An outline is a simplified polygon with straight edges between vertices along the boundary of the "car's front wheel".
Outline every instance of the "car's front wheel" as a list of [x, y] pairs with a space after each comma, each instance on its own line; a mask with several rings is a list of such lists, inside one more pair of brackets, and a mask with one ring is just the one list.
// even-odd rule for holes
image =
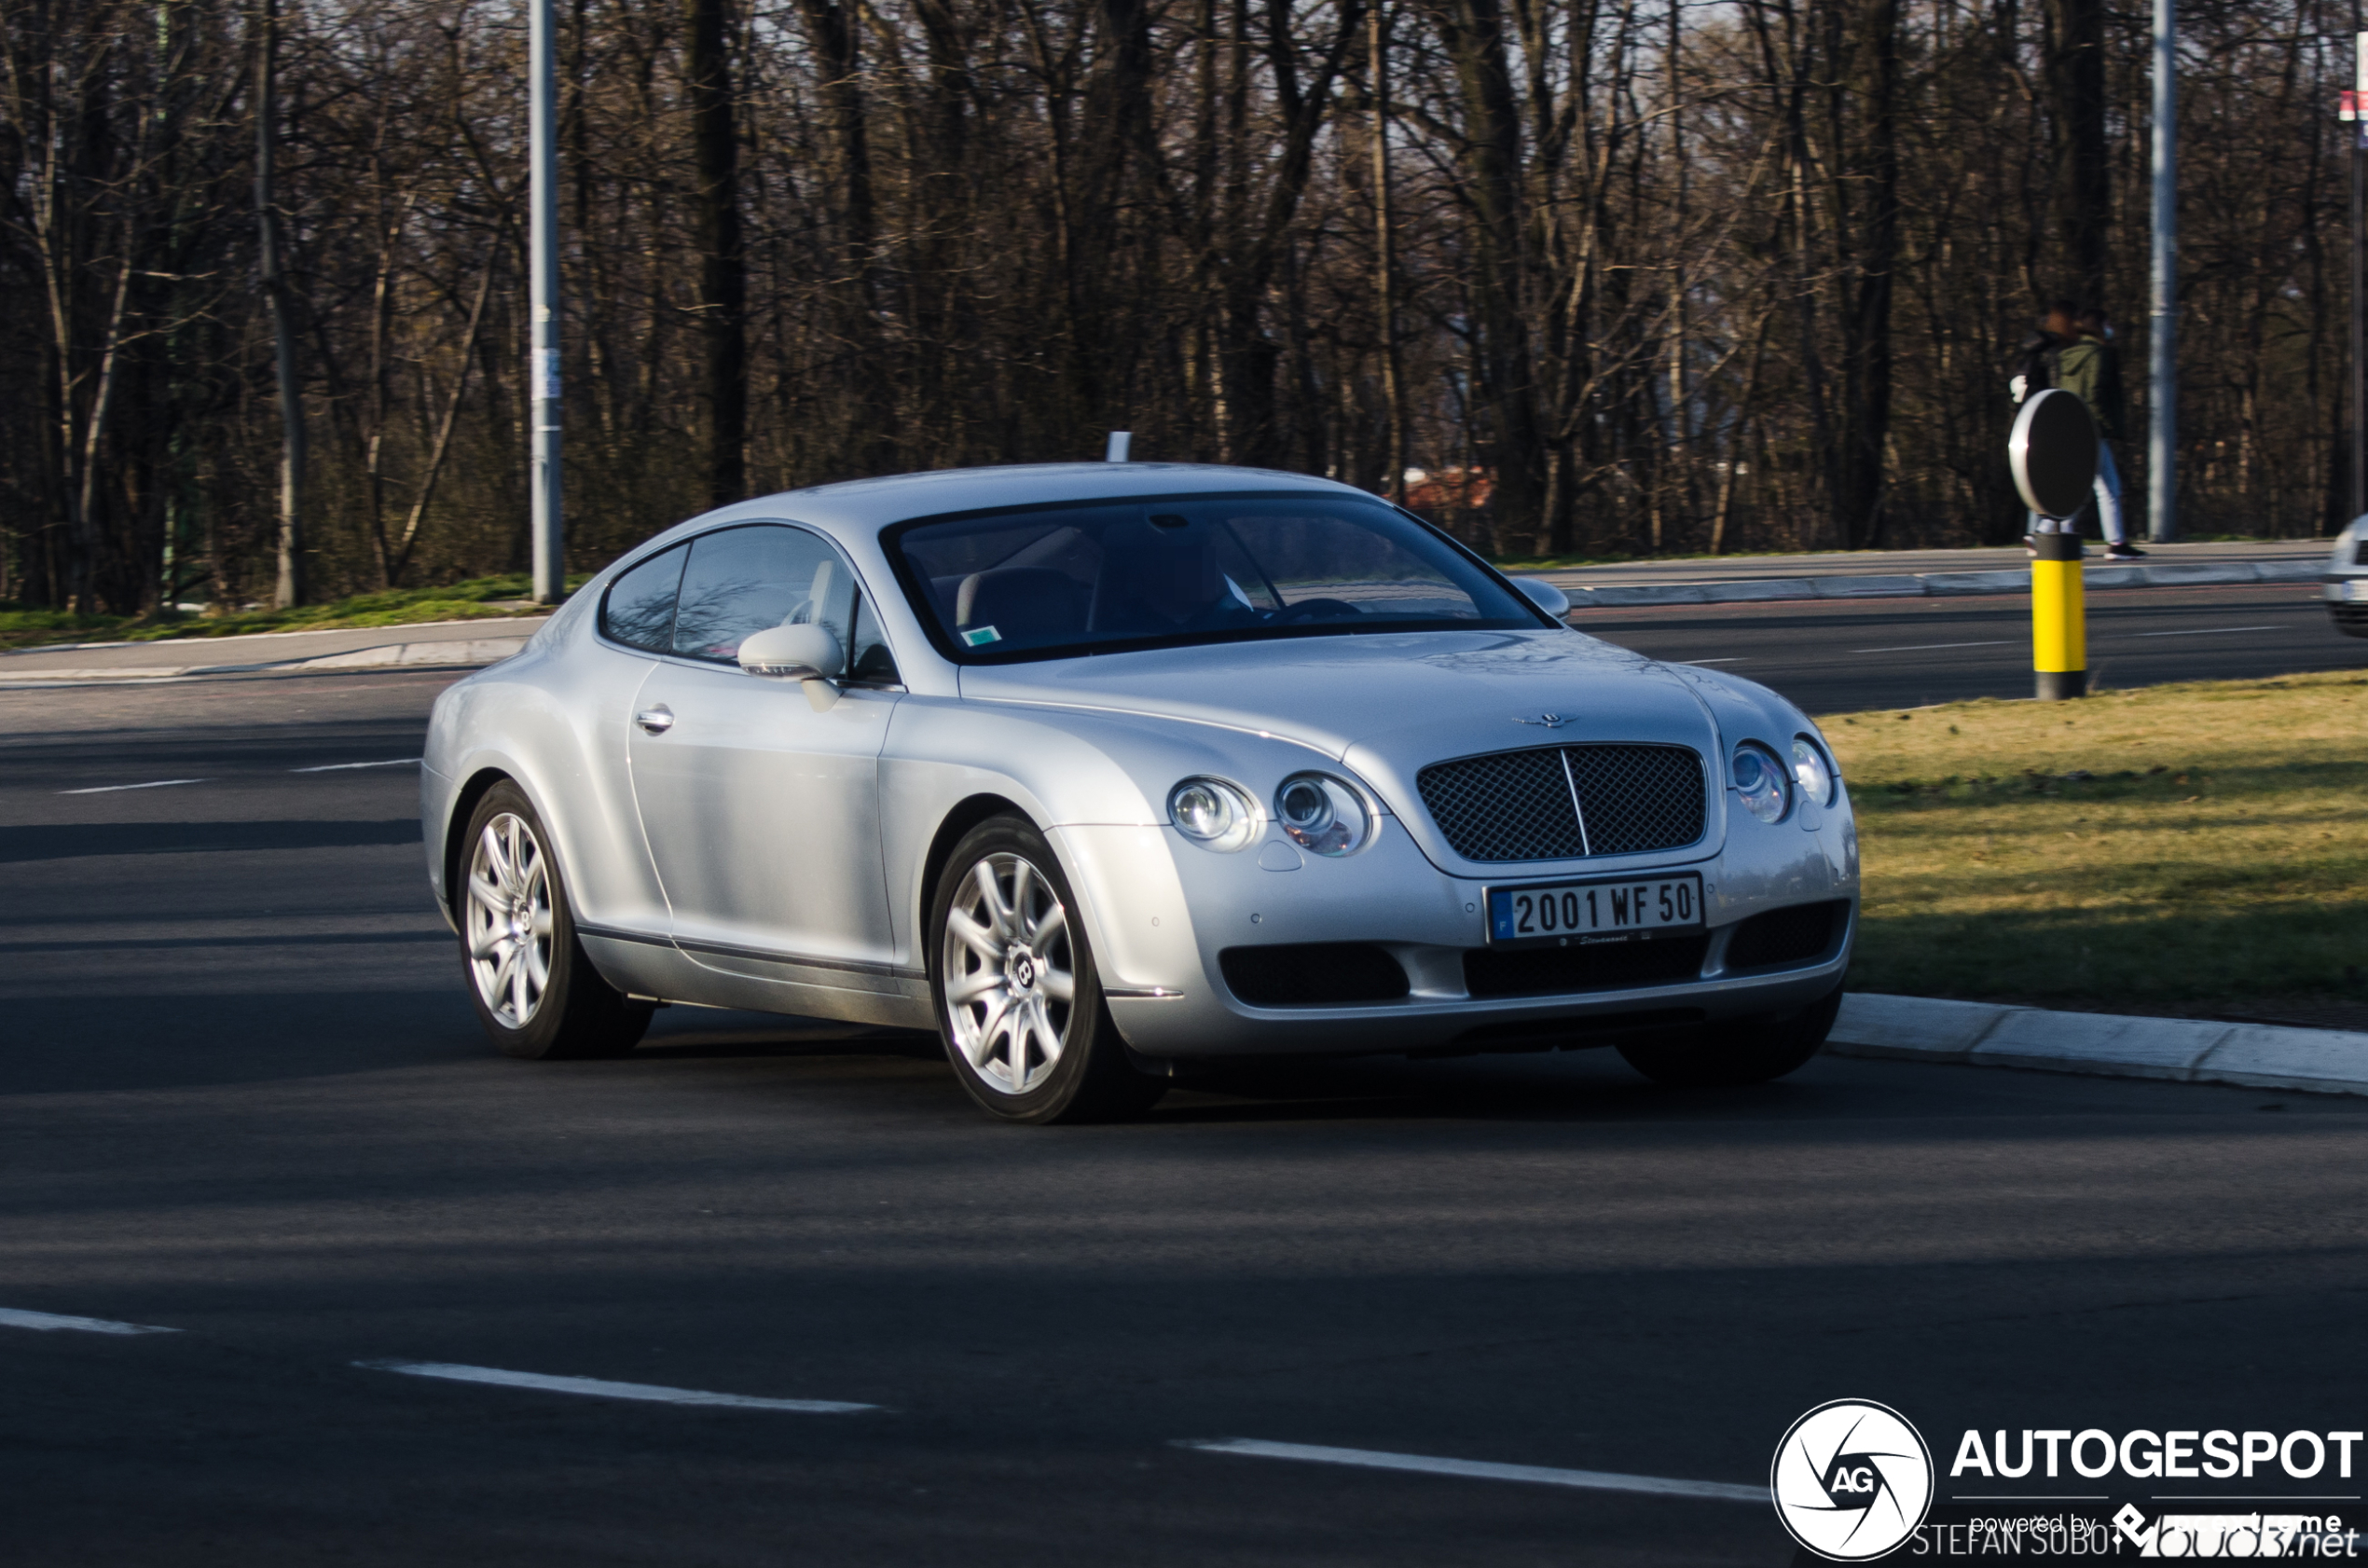
[[1119, 1120], [1150, 1107], [1165, 1085], [1134, 1069], [1105, 1004], [1086, 935], [1074, 918], [1075, 901], [1050, 846], [1032, 825], [1015, 817], [997, 817], [973, 829], [957, 846], [937, 886], [931, 907], [930, 978], [936, 1013], [950, 1063], [966, 1092], [985, 1110], [1005, 1121], [1034, 1123]]
[[1728, 1022], [1690, 1031], [1676, 1038], [1619, 1045], [1618, 1050], [1631, 1066], [1655, 1082], [1673, 1087], [1714, 1087], [1758, 1083], [1784, 1076], [1807, 1063], [1821, 1048], [1836, 1020], [1842, 995], [1839, 983], [1825, 997], [1796, 1011]]
[[597, 973], [576, 936], [565, 887], [534, 808], [516, 784], [503, 780], [487, 792], [472, 813], [459, 860], [462, 881], [456, 900], [461, 930], [462, 958], [476, 1015], [490, 1039], [508, 1055], [529, 1059], [581, 1058], [623, 1055], [642, 1037], [653, 1010], [628, 1000]]

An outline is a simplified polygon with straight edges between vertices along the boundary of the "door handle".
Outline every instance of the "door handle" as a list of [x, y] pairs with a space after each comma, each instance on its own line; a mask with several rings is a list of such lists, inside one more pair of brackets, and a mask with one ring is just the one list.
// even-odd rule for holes
[[653, 735], [660, 734], [670, 728], [676, 720], [668, 708], [662, 704], [654, 708], [637, 712], [635, 722], [646, 732]]

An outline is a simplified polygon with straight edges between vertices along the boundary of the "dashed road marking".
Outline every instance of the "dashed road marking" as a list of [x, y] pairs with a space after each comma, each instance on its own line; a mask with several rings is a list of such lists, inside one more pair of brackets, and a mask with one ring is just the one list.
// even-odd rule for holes
[[1180, 1441], [1177, 1446], [1200, 1451], [1288, 1460], [1395, 1471], [1429, 1473], [1463, 1478], [1518, 1481], [1586, 1490], [1623, 1492], [1769, 1506], [1768, 1487], [1492, 1463], [1349, 1449], [1235, 1438]]
[[194, 784], [209, 781], [202, 778], [176, 778], [138, 783], [85, 788], [58, 791], [62, 795], [82, 795]]
[[696, 1406], [783, 1410], [808, 1413], [847, 1413], [878, 1410], [881, 1407], [868, 1404], [822, 1400], [760, 1397], [577, 1377], [558, 1376], [463, 1365], [386, 1360], [355, 1361], [355, 1367], [430, 1379], [512, 1387], [606, 1398]]
[[0, 1327], [13, 1327], [41, 1331], [72, 1331], [116, 1335], [136, 1335], [181, 1332], [176, 1328], [70, 1315], [0, 1308]]
[[290, 769], [293, 774], [314, 774], [334, 771], [350, 771], [417, 764], [424, 760], [416, 757], [380, 761], [318, 765]]
[[1916, 651], [1928, 651], [2006, 645], [2018, 640], [1982, 640], [1920, 645], [1904, 645], [1851, 650], [1852, 653], [1866, 653]]
[[2201, 635], [2213, 635], [2267, 630], [2288, 629], [2279, 626], [2255, 626], [2236, 627], [2199, 628], [2130, 634], [2134, 637], [2151, 638]]

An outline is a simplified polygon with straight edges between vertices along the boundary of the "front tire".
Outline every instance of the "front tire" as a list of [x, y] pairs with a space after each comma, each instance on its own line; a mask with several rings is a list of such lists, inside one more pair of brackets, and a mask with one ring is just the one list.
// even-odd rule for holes
[[950, 1064], [967, 1093], [988, 1113], [1005, 1121], [1037, 1124], [1122, 1120], [1149, 1108], [1166, 1085], [1134, 1069], [1103, 998], [1086, 934], [1071, 915], [1077, 903], [1050, 846], [1031, 823], [1007, 816], [991, 818], [966, 834], [950, 856], [931, 900], [929, 951], [932, 1003]]
[[460, 857], [461, 882], [454, 900], [461, 928], [461, 956], [473, 1004], [488, 1037], [509, 1056], [537, 1060], [620, 1056], [633, 1049], [653, 1016], [651, 1008], [630, 1002], [598, 974], [577, 938], [563, 882], [534, 808], [516, 784], [505, 780], [489, 789], [472, 813]]
[[1843, 989], [1838, 983], [1827, 996], [1799, 1011], [1709, 1025], [1673, 1038], [1622, 1044], [1617, 1048], [1631, 1066], [1651, 1080], [1668, 1087], [1695, 1088], [1755, 1084], [1783, 1077], [1806, 1064], [1822, 1046], [1837, 1018]]

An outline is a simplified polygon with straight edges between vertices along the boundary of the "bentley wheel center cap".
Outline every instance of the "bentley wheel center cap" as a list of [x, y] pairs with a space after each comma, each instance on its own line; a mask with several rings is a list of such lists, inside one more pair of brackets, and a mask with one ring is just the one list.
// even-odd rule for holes
[[1031, 955], [1024, 951], [1014, 955], [1010, 967], [1010, 974], [1014, 986], [1023, 990], [1031, 988], [1035, 983], [1037, 975], [1037, 966]]

